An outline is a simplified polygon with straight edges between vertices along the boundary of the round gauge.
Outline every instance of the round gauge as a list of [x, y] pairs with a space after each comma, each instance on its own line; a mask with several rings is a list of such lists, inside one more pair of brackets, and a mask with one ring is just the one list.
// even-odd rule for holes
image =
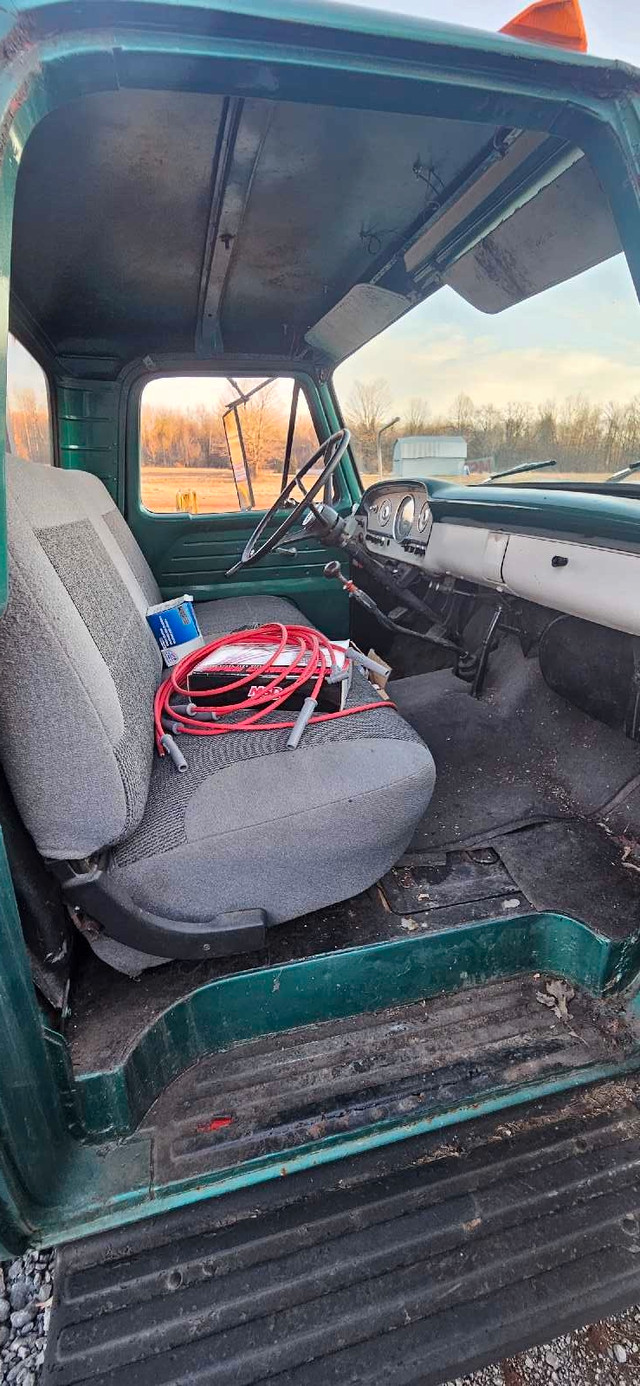
[[397, 510], [394, 527], [394, 535], [397, 540], [401, 542], [409, 536], [412, 528], [415, 516], [415, 498], [411, 495], [407, 495], [401, 500]]
[[429, 503], [425, 501], [419, 513], [417, 524], [418, 531], [422, 534], [427, 528], [431, 519], [431, 513]]
[[381, 526], [385, 526], [389, 521], [392, 509], [390, 501], [385, 500], [380, 507], [378, 519]]

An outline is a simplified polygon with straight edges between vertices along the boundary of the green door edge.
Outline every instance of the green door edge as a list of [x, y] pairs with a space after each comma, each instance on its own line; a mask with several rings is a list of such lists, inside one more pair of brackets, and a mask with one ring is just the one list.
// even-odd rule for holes
[[[167, 1010], [148, 1030], [127, 1061], [115, 1069], [73, 1077], [66, 1045], [60, 1034], [45, 1031], [45, 1040], [75, 1141], [52, 1199], [30, 1214], [31, 1238], [43, 1245], [92, 1232], [307, 1169], [537, 1099], [640, 1070], [640, 1044], [616, 1062], [589, 1064], [543, 1080], [487, 1090], [461, 1106], [420, 1111], [409, 1119], [390, 1119], [220, 1171], [163, 1186], [154, 1185], [149, 1138], [134, 1129], [164, 1086], [203, 1056], [265, 1034], [454, 992], [507, 976], [541, 973], [557, 975], [598, 997], [624, 989], [637, 972], [640, 934], [618, 944], [577, 920], [555, 913], [532, 913], [521, 917], [484, 921], [453, 930], [357, 948], [219, 979], [200, 988]], [[631, 1022], [637, 1019], [638, 1001], [630, 991], [625, 1012]]]

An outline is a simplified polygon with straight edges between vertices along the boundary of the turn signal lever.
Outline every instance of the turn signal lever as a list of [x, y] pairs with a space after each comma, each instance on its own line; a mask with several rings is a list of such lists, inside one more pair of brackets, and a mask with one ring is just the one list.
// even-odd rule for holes
[[384, 627], [397, 633], [409, 635], [417, 639], [458, 652], [460, 648], [457, 644], [434, 632], [423, 633], [401, 625], [381, 610], [372, 597], [361, 589], [342, 572], [340, 561], [332, 560], [325, 565], [323, 572], [324, 577], [338, 580], [342, 585], [346, 593], [377, 618]]

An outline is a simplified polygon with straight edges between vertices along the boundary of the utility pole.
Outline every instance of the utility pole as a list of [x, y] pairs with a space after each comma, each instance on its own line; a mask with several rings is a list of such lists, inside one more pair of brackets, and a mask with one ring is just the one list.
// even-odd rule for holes
[[382, 463], [382, 434], [400, 421], [399, 416], [397, 416], [387, 422], [378, 430], [376, 439], [377, 453], [377, 464], [378, 478], [381, 482], [383, 478]]

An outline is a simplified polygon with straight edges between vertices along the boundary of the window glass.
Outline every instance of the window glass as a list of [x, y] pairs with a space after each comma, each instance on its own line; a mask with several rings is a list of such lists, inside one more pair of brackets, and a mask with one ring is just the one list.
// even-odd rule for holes
[[625, 256], [620, 254], [558, 285], [496, 313], [481, 312], [447, 285], [349, 358], [335, 373], [334, 380], [365, 486], [377, 480], [379, 437], [383, 475], [435, 477], [467, 484], [530, 462], [554, 461], [556, 466], [536, 472], [522, 470], [509, 484], [600, 484], [628, 467], [633, 469], [613, 484], [640, 484], [640, 395], [640, 323], [638, 299]]
[[141, 404], [141, 447], [140, 490], [142, 503], [152, 512], [165, 513], [181, 510], [204, 514], [267, 509], [280, 494], [293, 407], [295, 411], [289, 475], [319, 446], [305, 395], [291, 378], [236, 377], [232, 379], [219, 377], [165, 377], [149, 382], [143, 392]]
[[29, 460], [47, 465], [53, 465], [53, 455], [50, 404], [46, 377], [42, 368], [13, 335], [9, 334], [7, 358], [7, 394], [6, 427], [7, 450]]

